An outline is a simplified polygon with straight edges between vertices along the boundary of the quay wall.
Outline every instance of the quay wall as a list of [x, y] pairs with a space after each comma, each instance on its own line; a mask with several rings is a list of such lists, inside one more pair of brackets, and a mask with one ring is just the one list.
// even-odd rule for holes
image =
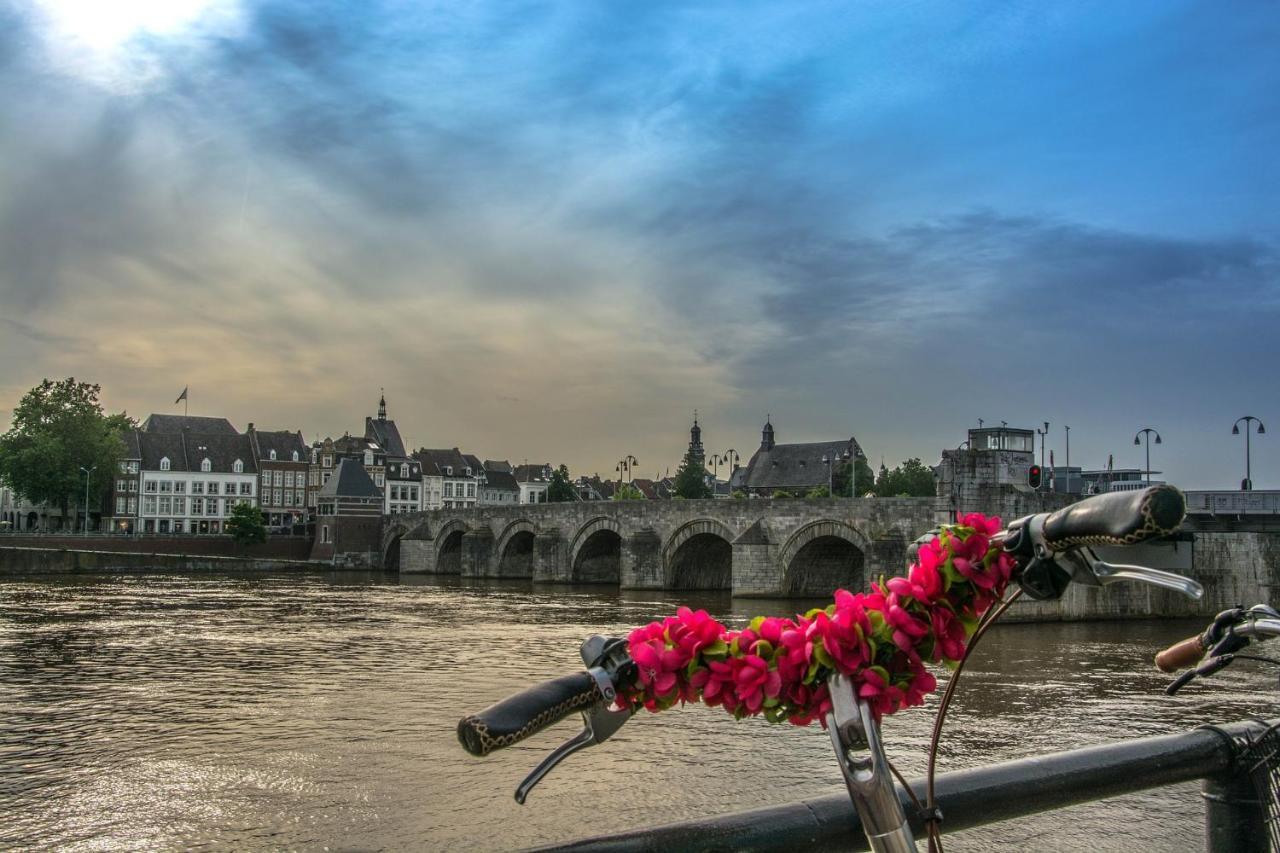
[[200, 553], [196, 548], [186, 552], [184, 543], [143, 541], [150, 548], [100, 550], [92, 547], [60, 547], [43, 541], [39, 548], [6, 541], [0, 542], [0, 575], [61, 574], [93, 573], [109, 571], [158, 572], [187, 571], [325, 571], [334, 568], [331, 564], [306, 560], [307, 548], [285, 547], [285, 543], [266, 543], [237, 553], [234, 548], [205, 548], [205, 552], [221, 550], [226, 553]]

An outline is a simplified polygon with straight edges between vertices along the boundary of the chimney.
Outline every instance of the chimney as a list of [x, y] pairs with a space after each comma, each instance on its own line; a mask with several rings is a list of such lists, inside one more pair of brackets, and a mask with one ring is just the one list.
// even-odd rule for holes
[[249, 432], [253, 432], [254, 430], [254, 424], [253, 422], [249, 422], [247, 426], [247, 431]]

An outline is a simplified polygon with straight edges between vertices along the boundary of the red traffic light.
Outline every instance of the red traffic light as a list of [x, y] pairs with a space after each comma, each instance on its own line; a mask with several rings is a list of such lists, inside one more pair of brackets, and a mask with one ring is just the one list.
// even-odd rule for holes
[[1028, 468], [1028, 485], [1034, 489], [1039, 489], [1042, 481], [1042, 470], [1040, 466], [1033, 464]]

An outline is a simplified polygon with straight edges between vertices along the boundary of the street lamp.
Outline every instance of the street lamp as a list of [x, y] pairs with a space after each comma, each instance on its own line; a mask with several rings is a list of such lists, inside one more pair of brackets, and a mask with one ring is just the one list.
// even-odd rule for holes
[[632, 455], [629, 454], [617, 463], [616, 469], [619, 474], [619, 481], [621, 486], [624, 471], [626, 476], [626, 482], [631, 482], [631, 473], [633, 466], [638, 465], [638, 460]]
[[736, 470], [740, 457], [736, 449], [731, 448], [722, 455], [722, 461], [726, 464], [730, 466], [730, 471], [732, 476], [732, 471]]
[[1241, 421], [1245, 422], [1244, 432], [1246, 439], [1246, 476], [1241, 485], [1241, 491], [1252, 491], [1251, 473], [1250, 440], [1249, 426], [1252, 421], [1257, 423], [1256, 433], [1261, 435], [1265, 433], [1265, 427], [1259, 419], [1253, 416], [1245, 416], [1238, 419], [1233, 426], [1232, 434], [1237, 436], [1240, 432], [1239, 425]]
[[828, 467], [828, 496], [831, 496], [833, 492], [833, 471], [834, 457], [824, 453], [820, 461]]
[[718, 482], [718, 465], [726, 461], [724, 458], [716, 454], [712, 454], [708, 462], [713, 467], [713, 480]]
[[84, 509], [85, 517], [83, 535], [87, 538], [89, 530], [89, 496], [90, 476], [96, 470], [96, 465], [89, 468], [80, 466], [80, 471], [84, 473], [86, 478]]
[[1160, 434], [1154, 428], [1146, 427], [1141, 429], [1135, 434], [1134, 441], [1134, 445], [1142, 445], [1144, 437], [1146, 444], [1146, 466], [1145, 470], [1146, 478], [1146, 483], [1150, 486], [1150, 451], [1151, 435], [1155, 434], [1155, 442], [1157, 445], [1163, 443]]

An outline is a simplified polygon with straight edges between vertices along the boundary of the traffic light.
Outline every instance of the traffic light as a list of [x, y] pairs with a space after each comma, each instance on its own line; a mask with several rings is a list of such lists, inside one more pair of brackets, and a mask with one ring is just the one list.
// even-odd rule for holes
[[1037, 490], [1040, 488], [1042, 479], [1042, 470], [1040, 466], [1033, 464], [1028, 468], [1028, 485], [1032, 488]]

